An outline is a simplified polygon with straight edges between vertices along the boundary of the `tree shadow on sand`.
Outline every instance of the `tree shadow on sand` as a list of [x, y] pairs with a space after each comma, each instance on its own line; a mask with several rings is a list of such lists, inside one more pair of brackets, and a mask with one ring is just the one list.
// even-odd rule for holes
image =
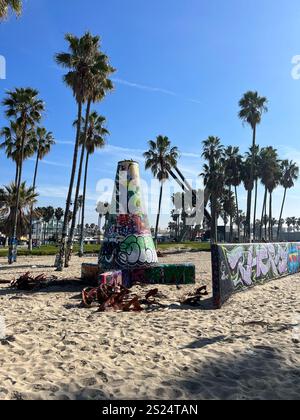
[[14, 288], [8, 287], [10, 286], [0, 288], [0, 297], [12, 295], [12, 299], [18, 299], [32, 296], [36, 294], [46, 294], [69, 293], [79, 293], [73, 299], [80, 299], [82, 289], [88, 286], [87, 283], [80, 280], [72, 280], [66, 279], [68, 280], [56, 280], [45, 285], [29, 291], [18, 290]]
[[[194, 369], [197, 373], [190, 376], [183, 380], [174, 381], [173, 386], [180, 390], [189, 399], [207, 399], [230, 400], [298, 400], [300, 393], [300, 369], [299, 364], [293, 364], [291, 359], [288, 363], [283, 353], [278, 349], [267, 346], [254, 346], [249, 348], [243, 353], [238, 353], [235, 355], [224, 356], [216, 360], [211, 359], [207, 362], [202, 364]], [[220, 336], [210, 339], [204, 339], [185, 347], [192, 349], [197, 349], [227, 340], [225, 337]], [[297, 359], [296, 346], [293, 360]]]

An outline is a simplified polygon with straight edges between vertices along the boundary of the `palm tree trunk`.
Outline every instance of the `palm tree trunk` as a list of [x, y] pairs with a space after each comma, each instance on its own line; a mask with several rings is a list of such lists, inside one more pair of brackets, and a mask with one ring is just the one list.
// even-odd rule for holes
[[56, 240], [58, 243], [58, 229], [59, 221], [57, 218], [56, 223]]
[[256, 125], [254, 125], [253, 130], [252, 156], [251, 163], [250, 183], [251, 189], [249, 189], [248, 194], [247, 203], [247, 207], [246, 228], [246, 241], [250, 241], [251, 233], [251, 216], [252, 198], [252, 194], [253, 186], [252, 186], [254, 179], [255, 158], [256, 158], [255, 154], [256, 138]]
[[155, 242], [157, 246], [158, 238], [158, 233], [160, 217], [161, 209], [162, 200], [163, 190], [163, 182], [161, 182], [160, 193], [159, 201], [159, 205], [157, 217], [156, 223], [155, 236]]
[[272, 242], [272, 194], [270, 191], [269, 196], [269, 241]]
[[260, 241], [262, 241], [263, 231], [264, 221], [264, 217], [266, 205], [267, 197], [267, 189], [265, 189], [265, 194], [263, 204], [262, 214], [261, 217], [260, 234]]
[[[229, 242], [232, 243], [233, 241], [233, 218], [231, 214], [230, 216], [230, 222], [229, 220], [230, 228], [230, 237]], [[231, 197], [232, 189], [231, 184], [229, 188], [230, 195]]]
[[[83, 197], [82, 206], [82, 212], [81, 217], [82, 217], [80, 229], [80, 244], [79, 257], [83, 257], [84, 253], [84, 231], [85, 211], [85, 202], [86, 198], [87, 182], [88, 171], [89, 157], [89, 153], [87, 153], [86, 158], [85, 170], [84, 181]], [[100, 222], [101, 224], [101, 220], [100, 218]], [[99, 228], [100, 230], [100, 225]]]
[[[30, 216], [29, 233], [29, 243], [28, 247], [29, 251], [32, 251], [33, 247], [32, 241], [33, 223], [33, 206], [31, 206], [30, 212]], [[33, 189], [35, 193], [36, 186], [37, 174], [38, 170], [39, 158], [39, 153], [38, 151], [37, 155], [35, 167], [33, 182]]]
[[267, 199], [266, 197], [265, 213], [264, 219], [265, 223], [264, 226], [265, 226], [264, 230], [265, 228], [265, 238], [267, 241], [268, 237], [268, 228], [267, 230], [268, 223], [267, 206]]
[[281, 222], [282, 220], [283, 212], [285, 204], [286, 198], [287, 190], [285, 187], [284, 194], [284, 195], [281, 209], [279, 221], [277, 233], [277, 238], [278, 242], [280, 240], [280, 236], [282, 224]]
[[69, 213], [70, 209], [74, 183], [75, 179], [77, 164], [78, 153], [80, 138], [81, 129], [82, 107], [82, 103], [79, 101], [78, 106], [77, 127], [76, 140], [74, 151], [73, 162], [71, 175], [68, 194], [66, 203], [66, 207], [64, 217], [60, 247], [59, 253], [57, 257], [56, 263], [57, 271], [63, 271], [63, 260], [65, 255], [66, 241], [67, 236], [68, 232], [69, 218]]
[[216, 200], [214, 196], [215, 195], [213, 192], [211, 199], [211, 209], [212, 213], [211, 230], [211, 242], [213, 243], [217, 243], [218, 239], [217, 223], [216, 204]]
[[21, 161], [19, 165], [18, 177], [16, 193], [16, 200], [13, 218], [14, 223], [13, 224], [12, 235], [10, 239], [8, 257], [8, 262], [10, 266], [17, 261], [17, 243], [18, 239], [17, 236], [18, 214], [19, 205], [20, 197], [20, 187], [22, 178], [22, 174], [24, 155], [24, 149], [26, 134], [26, 125], [27, 125], [25, 117], [23, 115], [23, 127], [22, 131], [21, 150]]
[[253, 236], [254, 242], [256, 239], [256, 221], [257, 205], [258, 186], [258, 181], [256, 178], [255, 187], [255, 197], [254, 210], [253, 227]]
[[84, 136], [84, 140], [82, 145], [80, 161], [78, 173], [77, 183], [74, 203], [73, 216], [68, 240], [66, 253], [65, 258], [65, 267], [68, 268], [72, 253], [73, 249], [73, 245], [75, 232], [76, 223], [78, 208], [78, 198], [79, 198], [81, 182], [83, 166], [85, 154], [85, 147], [87, 135], [88, 125], [90, 113], [91, 104], [91, 100], [89, 100], [87, 106], [85, 119]]
[[19, 166], [18, 162], [16, 162], [16, 166], [15, 179], [15, 185], [17, 185], [19, 172]]
[[240, 230], [239, 213], [239, 208], [238, 199], [237, 188], [235, 185], [235, 191], [236, 207], [237, 214], [238, 224], [238, 242], [240, 242]]

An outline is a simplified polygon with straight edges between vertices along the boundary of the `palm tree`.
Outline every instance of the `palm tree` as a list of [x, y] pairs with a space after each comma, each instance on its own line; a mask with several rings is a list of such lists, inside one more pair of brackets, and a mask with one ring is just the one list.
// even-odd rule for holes
[[0, 20], [6, 19], [8, 15], [10, 10], [11, 10], [18, 16], [21, 14], [22, 10], [22, 0], [0, 0]]
[[45, 240], [47, 233], [49, 238], [49, 223], [53, 218], [55, 214], [55, 211], [53, 207], [51, 206], [47, 206], [49, 207], [45, 208], [44, 217], [44, 221], [46, 224], [46, 225], [44, 233], [44, 242], [45, 244]]
[[[91, 102], [99, 99], [99, 95], [105, 95], [106, 80], [104, 80], [105, 69], [107, 72], [107, 57], [99, 51], [99, 45], [100, 41], [99, 37], [93, 37], [90, 33], [86, 33], [83, 37], [79, 38], [68, 33], [65, 38], [69, 45], [69, 52], [57, 54], [55, 58], [56, 62], [63, 67], [69, 69], [68, 73], [64, 77], [64, 81], [72, 90], [77, 103], [77, 122], [76, 135], [69, 189], [67, 197], [62, 233], [61, 244], [59, 254], [57, 260], [57, 270], [62, 272], [63, 266], [63, 261], [65, 254], [66, 242], [68, 227], [68, 217], [71, 205], [72, 195], [75, 179], [80, 142], [82, 118], [82, 111], [84, 103], [87, 101], [86, 119], [87, 122], [90, 109]], [[76, 195], [74, 204], [75, 220], [76, 225], [77, 200], [78, 202], [79, 191]], [[95, 90], [100, 85], [100, 81], [103, 82], [102, 89]], [[80, 172], [77, 178], [81, 178]], [[86, 133], [86, 126], [84, 129]], [[79, 173], [82, 168], [82, 164]]]
[[229, 220], [233, 220], [233, 219], [237, 213], [237, 211], [235, 199], [235, 195], [230, 190], [224, 189], [223, 193], [220, 199], [221, 204], [223, 211], [227, 216]]
[[[242, 181], [245, 189], [249, 194], [249, 191], [253, 189], [253, 183], [251, 180], [251, 172], [252, 160], [247, 154], [242, 162], [241, 171], [241, 175]], [[244, 241], [247, 241], [246, 233], [246, 229], [244, 229]], [[247, 226], [247, 218], [246, 216], [246, 221], [243, 222], [244, 227]]]
[[[26, 187], [26, 183], [24, 181], [18, 188], [14, 183], [4, 187], [0, 194], [1, 200], [0, 216], [3, 232], [8, 236], [12, 237], [12, 230], [14, 230], [15, 214], [17, 214], [17, 219], [16, 240], [20, 238], [28, 233], [29, 223], [30, 209], [37, 199], [37, 195], [32, 187]], [[18, 208], [15, 207], [18, 201]]]
[[[0, 131], [0, 136], [5, 140], [0, 145], [0, 149], [4, 149], [6, 154], [7, 158], [12, 160], [16, 164], [15, 177], [15, 183], [17, 184], [18, 180], [19, 170], [21, 163], [21, 128], [19, 123], [14, 121], [10, 121], [9, 126], [5, 127]], [[24, 161], [34, 155], [35, 141], [35, 136], [34, 131], [30, 127], [25, 136], [25, 141], [23, 151], [23, 161]]]
[[211, 239], [214, 244], [218, 239], [218, 201], [221, 197], [223, 193], [225, 180], [224, 169], [224, 149], [219, 138], [217, 137], [209, 136], [207, 140], [203, 141], [203, 150], [202, 157], [209, 163], [204, 165], [204, 170], [201, 175], [204, 179], [204, 186], [206, 187], [210, 194], [212, 216], [211, 227]]
[[253, 238], [255, 241], [256, 237], [256, 221], [257, 211], [258, 191], [258, 186], [260, 175], [259, 171], [260, 169], [260, 161], [259, 163], [260, 155], [260, 148], [259, 146], [255, 146], [255, 148], [250, 148], [250, 152], [245, 153], [250, 162], [254, 153], [255, 158], [254, 167], [254, 179], [253, 179], [255, 186], [255, 194], [254, 205], [253, 226]]
[[177, 147], [171, 147], [171, 143], [168, 137], [167, 137], [161, 135], [156, 138], [156, 141], [149, 141], [149, 150], [143, 154], [146, 161], [145, 165], [145, 169], [147, 170], [151, 169], [153, 176], [159, 180], [160, 184], [160, 189], [159, 204], [156, 223], [155, 234], [155, 242], [157, 243], [159, 225], [163, 192], [163, 185], [165, 181], [169, 179], [169, 171], [176, 166], [179, 156], [179, 151]]
[[96, 48], [93, 53], [94, 62], [91, 68], [90, 77], [86, 84], [86, 90], [87, 88], [86, 97], [87, 103], [85, 119], [83, 120], [84, 128], [83, 134], [81, 134], [81, 154], [78, 172], [76, 189], [74, 203], [74, 210], [73, 208], [74, 217], [72, 221], [71, 228], [68, 240], [67, 249], [65, 259], [65, 267], [69, 267], [69, 261], [71, 257], [72, 253], [76, 222], [76, 217], [78, 210], [78, 199], [80, 192], [81, 181], [85, 154], [85, 145], [87, 137], [88, 123], [90, 114], [91, 104], [102, 101], [108, 93], [113, 90], [114, 86], [109, 77], [115, 70], [109, 63], [109, 58], [100, 51], [100, 37], [92, 37], [91, 39]]
[[85, 143], [81, 146], [86, 148], [86, 152], [85, 170], [84, 177], [83, 196], [82, 205], [82, 209], [80, 231], [80, 247], [79, 256], [82, 257], [84, 253], [84, 231], [85, 211], [85, 207], [87, 186], [88, 172], [89, 162], [90, 156], [94, 154], [96, 149], [100, 149], [105, 147], [106, 137], [110, 133], [105, 127], [106, 118], [93, 111], [89, 117], [87, 134], [86, 141], [84, 138], [84, 133], [83, 133], [82, 141]]
[[292, 226], [293, 222], [292, 218], [290, 217], [289, 216], [286, 220], [286, 224], [288, 228], [288, 241], [290, 236], [289, 234], [290, 232], [290, 227]]
[[58, 227], [59, 223], [64, 215], [64, 213], [63, 209], [59, 207], [55, 211], [56, 227], [56, 234], [57, 240], [58, 242], [58, 236], [59, 238], [58, 231]]
[[252, 129], [253, 134], [252, 143], [252, 154], [251, 163], [250, 178], [249, 182], [251, 187], [248, 191], [247, 205], [246, 228], [246, 236], [248, 241], [250, 240], [251, 224], [251, 213], [252, 197], [252, 193], [254, 186], [255, 158], [256, 160], [256, 136], [257, 126], [261, 123], [263, 114], [268, 111], [267, 104], [268, 103], [267, 98], [259, 96], [258, 92], [247, 91], [239, 102], [240, 111], [239, 114], [239, 118], [244, 122], [250, 125]]
[[[18, 175], [16, 201], [15, 209], [19, 209], [19, 190], [21, 185], [24, 156], [24, 150], [27, 133], [30, 129], [34, 128], [36, 123], [38, 123], [41, 119], [41, 114], [45, 108], [44, 104], [38, 97], [38, 91], [30, 88], [18, 88], [13, 91], [8, 91], [6, 97], [3, 101], [3, 104], [6, 109], [5, 113], [8, 118], [14, 118], [20, 127], [20, 163]], [[10, 243], [8, 259], [9, 264], [13, 264], [17, 256], [17, 247], [16, 240], [18, 211], [16, 211], [14, 215], [14, 220], [12, 232], [12, 237]]]
[[[235, 190], [235, 207], [238, 215], [239, 210], [237, 188], [242, 183], [241, 173], [242, 161], [242, 157], [239, 152], [239, 148], [230, 146], [225, 149], [224, 163], [225, 169], [226, 184], [229, 188], [230, 192], [233, 186]], [[234, 218], [230, 217], [230, 240], [232, 243], [233, 237], [233, 219]], [[240, 238], [240, 229], [238, 225], [238, 238]]]
[[240, 209], [234, 218], [234, 222], [238, 227], [239, 225], [239, 229], [244, 226], [245, 229], [246, 216], [245, 213], [241, 210]]
[[[81, 136], [81, 154], [78, 173], [76, 190], [74, 204], [74, 214], [76, 218], [78, 210], [78, 199], [80, 192], [81, 181], [86, 148], [85, 147], [87, 139], [88, 124], [90, 113], [91, 104], [101, 101], [104, 99], [108, 92], [113, 90], [113, 84], [109, 77], [115, 70], [114, 68], [110, 66], [108, 57], [100, 52], [98, 50], [95, 55], [95, 65], [93, 71], [93, 76], [90, 81], [90, 86], [88, 90], [87, 101], [86, 115], [82, 122], [84, 126], [84, 130]], [[75, 229], [75, 218], [73, 220], [69, 237], [65, 261], [65, 267], [68, 267], [72, 252]], [[98, 49], [100, 49], [100, 45], [98, 45]], [[100, 42], [99, 37], [97, 42]]]
[[83, 195], [80, 195], [78, 198], [78, 216], [77, 229], [77, 233], [80, 228], [81, 214], [83, 203]]
[[[272, 241], [272, 230], [271, 225], [273, 217], [272, 216], [272, 196], [273, 192], [280, 182], [280, 162], [278, 158], [277, 150], [270, 146], [262, 149], [260, 155], [260, 170], [261, 182], [265, 188], [265, 193], [263, 205], [262, 218], [263, 219], [267, 220], [267, 196], [269, 192], [269, 213], [268, 217], [269, 225], [269, 240]], [[262, 231], [261, 236], [262, 238]]]
[[280, 183], [281, 185], [284, 189], [284, 195], [282, 203], [280, 215], [279, 220], [277, 235], [277, 239], [278, 241], [280, 237], [280, 233], [282, 225], [281, 220], [282, 222], [282, 218], [285, 202], [286, 200], [287, 190], [293, 188], [295, 184], [299, 177], [299, 168], [297, 164], [295, 162], [287, 160], [283, 160], [281, 164], [281, 178]]
[[[35, 143], [36, 159], [34, 175], [33, 180], [33, 185], [34, 191], [36, 188], [36, 184], [38, 169], [39, 161], [44, 159], [50, 152], [51, 148], [55, 143], [55, 141], [52, 132], [48, 132], [44, 127], [38, 127], [36, 131]], [[32, 232], [33, 228], [32, 223], [32, 216], [30, 222], [29, 239], [29, 247], [30, 252], [32, 249]], [[33, 214], [33, 208], [32, 211]]]

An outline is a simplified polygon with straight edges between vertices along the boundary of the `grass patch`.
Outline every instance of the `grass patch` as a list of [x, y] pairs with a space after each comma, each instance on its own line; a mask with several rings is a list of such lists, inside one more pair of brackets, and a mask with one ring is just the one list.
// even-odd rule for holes
[[208, 252], [211, 250], [211, 244], [209, 243], [189, 242], [185, 242], [183, 243], [166, 243], [160, 244], [158, 245], [158, 249], [162, 251], [166, 251], [171, 249], [182, 250], [188, 250]]
[[[185, 250], [202, 251], [206, 252], [210, 251], [210, 243], [185, 242], [180, 244], [176, 243], [165, 243], [157, 245], [160, 251], [167, 251], [173, 249], [178, 250]], [[25, 248], [18, 248], [18, 256], [55, 256], [58, 251], [58, 247], [55, 245], [46, 245], [38, 248], [34, 248], [32, 252], [30, 252]], [[84, 247], [85, 254], [89, 255], [94, 254], [98, 254], [100, 250], [100, 245], [93, 245], [89, 244]], [[8, 253], [8, 249], [0, 249], [0, 257], [6, 257]], [[74, 253], [77, 253], [79, 250], [79, 246], [75, 244], [74, 249]]]
[[[31, 252], [28, 249], [24, 248], [18, 248], [18, 255], [21, 256], [55, 256], [58, 252], [58, 246], [54, 245], [46, 245], [38, 248], [34, 248]], [[100, 249], [100, 245], [85, 245], [84, 249], [86, 254], [98, 254]], [[0, 249], [0, 257], [6, 257], [8, 253], [8, 249]], [[79, 246], [75, 244], [74, 249], [75, 253], [79, 251]]]

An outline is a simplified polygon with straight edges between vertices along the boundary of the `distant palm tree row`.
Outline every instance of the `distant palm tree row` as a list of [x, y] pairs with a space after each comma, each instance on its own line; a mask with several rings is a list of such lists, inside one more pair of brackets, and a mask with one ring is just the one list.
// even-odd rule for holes
[[[276, 188], [281, 185], [284, 189], [284, 193], [279, 220], [276, 240], [280, 239], [281, 228], [284, 223], [282, 217], [288, 189], [292, 189], [299, 177], [299, 167], [295, 162], [287, 160], [280, 160], [277, 150], [271, 146], [260, 149], [257, 143], [257, 127], [261, 123], [263, 115], [268, 111], [266, 98], [261, 96], [256, 92], [249, 91], [245, 93], [239, 103], [240, 110], [238, 115], [240, 119], [251, 127], [252, 133], [252, 146], [246, 154], [242, 156], [238, 147], [224, 147], [217, 136], [209, 136], [202, 144], [203, 149], [202, 156], [205, 161], [201, 175], [206, 189], [205, 196], [210, 198], [211, 216], [210, 226], [212, 243], [218, 241], [218, 221], [220, 217], [224, 220], [225, 228], [229, 221], [230, 227], [230, 242], [235, 239], [239, 242], [242, 240], [247, 242], [251, 240], [274, 240], [273, 195]], [[179, 152], [176, 147], [172, 147], [169, 138], [162, 136], [158, 136], [156, 141], [149, 141], [149, 149], [144, 155], [146, 160], [145, 169], [150, 169], [161, 184], [157, 219], [155, 233], [155, 239], [157, 240], [161, 208], [163, 184], [169, 177], [170, 170], [177, 166]], [[238, 188], [242, 183], [247, 193], [247, 211], [245, 215], [239, 207]], [[264, 188], [264, 195], [261, 218], [257, 221], [258, 186], [260, 182]], [[173, 211], [171, 228], [179, 231], [180, 224], [178, 213]], [[183, 225], [187, 214], [181, 208]], [[238, 237], [234, 238], [234, 225], [237, 225]], [[250, 222], [253, 215], [253, 224]], [[198, 226], [193, 231], [197, 232]], [[243, 228], [243, 235], [240, 233]]]
[[[16, 166], [15, 175], [15, 182], [10, 186], [10, 190], [15, 196], [15, 205], [11, 207], [11, 225], [8, 261], [10, 265], [16, 260], [18, 223], [18, 214], [22, 189], [25, 193], [26, 185], [22, 179], [24, 161], [36, 154], [36, 168], [34, 176], [36, 182], [38, 162], [49, 152], [51, 147], [54, 142], [52, 134], [41, 128], [40, 124], [45, 107], [44, 103], [39, 97], [38, 91], [31, 88], [18, 88], [12, 91], [8, 91], [2, 103], [5, 110], [5, 114], [9, 121], [9, 125], [0, 131], [0, 135], [5, 141], [0, 144], [0, 148], [5, 149], [6, 155], [14, 161]], [[32, 215], [34, 202], [31, 205], [31, 213]], [[35, 195], [35, 185], [32, 189]]]
[[[280, 160], [276, 149], [270, 146], [261, 149], [257, 146], [244, 156], [240, 155], [239, 148], [227, 147], [222, 146], [220, 139], [216, 137], [209, 137], [203, 144], [203, 156], [209, 163], [204, 165], [204, 184], [211, 194], [212, 226], [212, 239], [217, 241], [217, 232], [215, 228], [218, 218], [225, 215], [230, 221], [230, 240], [233, 241], [233, 224], [237, 224], [238, 232], [238, 240], [249, 241], [249, 218], [240, 211], [237, 188], [242, 184], [247, 192], [255, 189], [255, 196], [254, 205], [250, 207], [250, 218], [253, 209], [254, 220], [250, 234], [253, 240], [279, 240], [282, 226], [282, 218], [287, 190], [293, 187], [299, 176], [299, 169], [296, 163], [286, 160]], [[274, 224], [273, 213], [273, 194], [275, 189], [281, 185], [284, 189], [284, 194], [278, 226], [277, 237], [274, 238], [273, 228]], [[264, 194], [261, 218], [257, 221], [257, 198], [259, 181], [264, 188]], [[241, 238], [241, 226], [245, 226], [243, 236]], [[254, 165], [252, 163], [252, 155], [255, 154]], [[252, 164], [253, 166], [253, 178], [251, 179]], [[256, 230], [259, 225], [259, 232]]]

